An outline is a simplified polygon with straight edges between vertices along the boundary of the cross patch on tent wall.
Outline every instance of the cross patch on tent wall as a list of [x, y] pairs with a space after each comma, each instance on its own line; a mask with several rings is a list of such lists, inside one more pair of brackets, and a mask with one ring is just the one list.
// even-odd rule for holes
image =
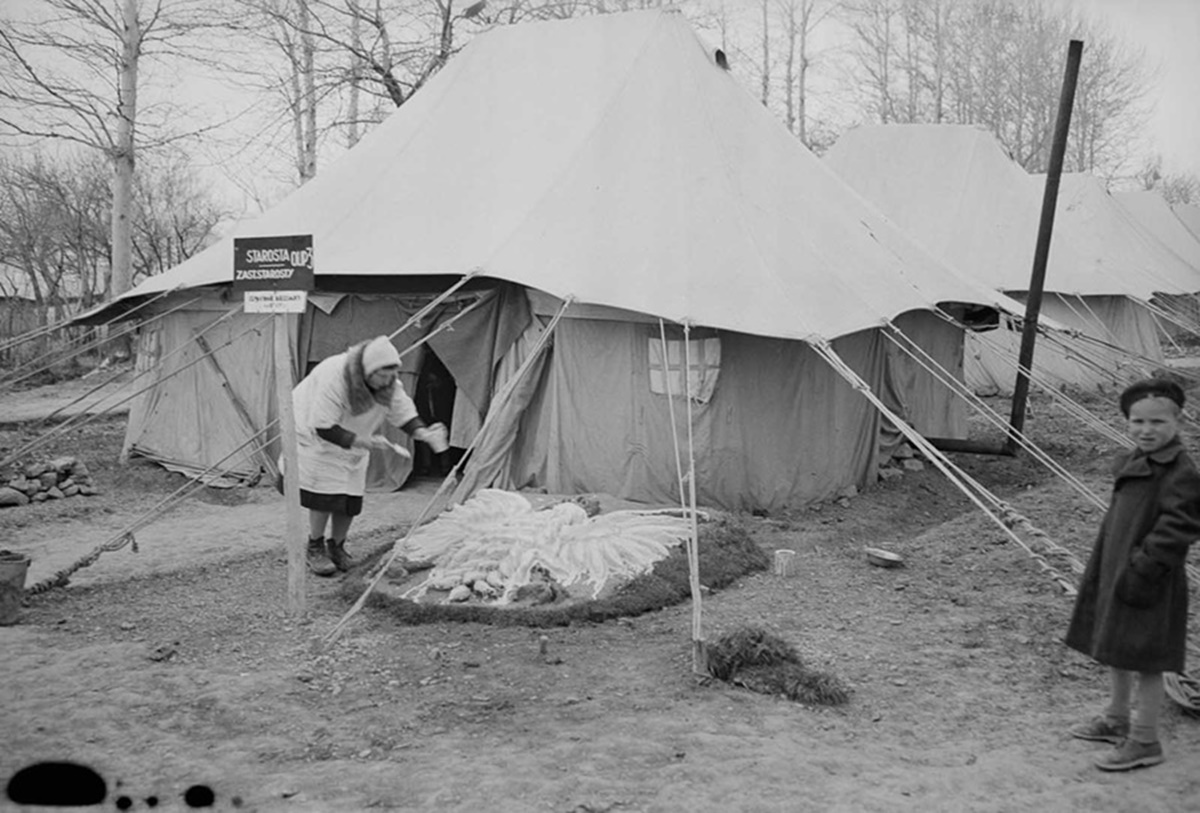
[[688, 365], [686, 387], [683, 372], [685, 360], [684, 340], [670, 338], [666, 340], [667, 364], [663, 363], [663, 344], [660, 337], [652, 335], [649, 339], [649, 382], [651, 392], [662, 395], [669, 394], [673, 397], [683, 397], [685, 393], [690, 393], [693, 401], [700, 403], [708, 403], [714, 391], [719, 373], [721, 356], [720, 339], [716, 337], [696, 338], [688, 340], [687, 357]]

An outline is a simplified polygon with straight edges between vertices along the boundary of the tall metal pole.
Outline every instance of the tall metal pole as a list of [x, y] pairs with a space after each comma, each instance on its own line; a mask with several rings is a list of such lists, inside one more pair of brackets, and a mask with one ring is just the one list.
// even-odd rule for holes
[[1063, 83], [1047, 173], [1040, 221], [1019, 353], [1019, 367], [1014, 388], [1009, 434], [1006, 446], [1014, 455], [1018, 446], [1017, 436], [1023, 429], [1029, 385], [1029, 373], [1032, 368], [1038, 317], [1040, 310], [1058, 192], [1083, 46], [1082, 40], [1070, 40]]

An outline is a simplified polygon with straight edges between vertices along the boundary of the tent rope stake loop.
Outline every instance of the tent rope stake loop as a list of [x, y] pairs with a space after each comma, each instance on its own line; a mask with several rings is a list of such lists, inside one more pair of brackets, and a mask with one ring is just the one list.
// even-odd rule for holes
[[103, 553], [117, 551], [129, 544], [133, 553], [138, 553], [138, 548], [136, 540], [132, 532], [127, 531], [121, 535], [103, 543], [94, 548], [91, 552], [67, 567], [57, 571], [50, 577], [26, 589], [26, 594], [30, 596], [41, 594], [57, 587], [67, 586], [69, 579], [74, 573], [95, 563]]

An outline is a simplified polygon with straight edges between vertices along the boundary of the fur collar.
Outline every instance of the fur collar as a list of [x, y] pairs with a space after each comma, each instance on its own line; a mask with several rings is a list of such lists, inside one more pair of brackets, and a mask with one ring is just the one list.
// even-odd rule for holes
[[347, 351], [344, 372], [348, 401], [351, 414], [355, 416], [365, 413], [376, 405], [390, 405], [396, 383], [386, 388], [378, 390], [372, 389], [368, 384], [364, 373], [362, 360], [364, 350], [369, 341], [364, 341], [354, 345]]

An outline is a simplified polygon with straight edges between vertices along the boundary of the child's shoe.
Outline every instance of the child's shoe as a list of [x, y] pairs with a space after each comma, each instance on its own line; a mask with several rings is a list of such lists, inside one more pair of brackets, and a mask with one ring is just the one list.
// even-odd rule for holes
[[1118, 745], [1128, 736], [1130, 725], [1128, 721], [1115, 721], [1103, 716], [1098, 716], [1085, 723], [1078, 724], [1069, 729], [1070, 735], [1075, 738], [1092, 741], [1107, 742]]
[[1163, 748], [1159, 742], [1143, 743], [1127, 738], [1114, 749], [1096, 758], [1094, 763], [1098, 769], [1105, 771], [1125, 771], [1140, 767], [1148, 767], [1164, 762]]

